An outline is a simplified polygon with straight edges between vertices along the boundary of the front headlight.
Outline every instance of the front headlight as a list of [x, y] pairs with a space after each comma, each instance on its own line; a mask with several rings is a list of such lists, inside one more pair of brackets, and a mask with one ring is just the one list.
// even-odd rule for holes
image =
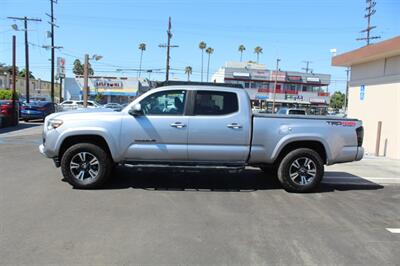
[[59, 119], [50, 119], [47, 124], [47, 128], [48, 130], [55, 129], [59, 127], [63, 124], [63, 121]]

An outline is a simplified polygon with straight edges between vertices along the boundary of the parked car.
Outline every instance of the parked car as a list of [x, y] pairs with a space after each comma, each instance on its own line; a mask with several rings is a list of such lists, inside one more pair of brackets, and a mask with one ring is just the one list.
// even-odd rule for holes
[[121, 111], [123, 108], [123, 106], [117, 103], [108, 103], [102, 106], [105, 108], [108, 108], [113, 110], [116, 111]]
[[307, 114], [305, 109], [292, 108], [282, 107], [276, 113], [276, 114], [289, 115], [305, 115]]
[[[84, 102], [81, 100], [78, 101], [74, 100], [66, 100], [59, 104], [59, 107], [60, 105], [62, 111], [74, 110], [76, 109], [83, 108], [84, 106]], [[97, 102], [92, 101], [88, 101], [87, 103], [87, 107], [90, 108], [98, 108], [101, 106], [96, 103]]]
[[22, 106], [21, 111], [21, 119], [25, 121], [34, 120], [39, 119], [44, 121], [45, 117], [50, 114], [55, 112], [55, 107], [53, 103], [48, 101], [31, 101], [28, 103], [26, 103]]
[[78, 188], [93, 188], [99, 186], [105, 182], [116, 164], [140, 167], [173, 167], [203, 169], [210, 168], [233, 170], [241, 170], [248, 166], [260, 167], [264, 171], [272, 171], [287, 191], [308, 192], [316, 188], [323, 178], [325, 165], [361, 160], [364, 153], [362, 146], [363, 136], [362, 122], [356, 119], [344, 119], [321, 116], [299, 116], [293, 115], [283, 116], [272, 114], [252, 114], [249, 96], [244, 90], [236, 88], [225, 88], [213, 86], [172, 86], [158, 88], [147, 92], [136, 99], [126, 108], [119, 112], [91, 112], [86, 110], [52, 114], [46, 118], [43, 130], [43, 144], [38, 148], [42, 154], [53, 159], [57, 167], [61, 167], [63, 175], [70, 184]]
[[18, 125], [19, 117], [19, 102], [15, 100], [15, 116], [13, 116], [13, 101], [11, 100], [0, 100], [0, 117], [1, 115], [3, 121], [2, 124], [6, 126]]

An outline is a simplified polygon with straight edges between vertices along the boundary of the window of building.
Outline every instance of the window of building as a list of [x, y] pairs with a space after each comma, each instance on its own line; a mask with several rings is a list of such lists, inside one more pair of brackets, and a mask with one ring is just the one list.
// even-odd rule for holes
[[183, 115], [184, 109], [184, 105], [186, 97], [186, 91], [178, 90], [172, 90], [170, 91], [164, 91], [152, 94], [148, 96], [140, 102], [142, 109], [144, 115]]
[[238, 111], [238, 101], [236, 93], [229, 92], [213, 91], [197, 91], [195, 102], [194, 115], [224, 115], [236, 112]]

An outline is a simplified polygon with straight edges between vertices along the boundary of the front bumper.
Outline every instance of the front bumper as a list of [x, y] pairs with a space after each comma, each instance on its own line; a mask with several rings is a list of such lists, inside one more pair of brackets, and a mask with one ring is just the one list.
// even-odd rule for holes
[[42, 143], [39, 147], [39, 150], [41, 154], [47, 158], [51, 158], [45, 151], [45, 147]]

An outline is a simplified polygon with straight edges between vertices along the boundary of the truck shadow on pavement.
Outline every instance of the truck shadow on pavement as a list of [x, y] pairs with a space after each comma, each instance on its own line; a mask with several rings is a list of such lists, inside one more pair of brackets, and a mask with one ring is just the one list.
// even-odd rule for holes
[[[143, 170], [137, 169], [118, 167], [102, 189], [125, 189], [129, 188], [150, 190], [157, 191], [207, 191], [211, 192], [215, 191], [224, 192], [250, 192], [260, 190], [266, 190], [283, 189], [276, 177], [266, 174], [260, 170], [256, 169], [247, 169], [241, 172], [235, 173], [230, 173], [222, 171], [186, 171], [184, 172], [176, 170], [151, 170], [147, 169]], [[373, 190], [382, 189], [383, 186], [366, 180], [360, 177], [341, 172], [327, 172], [323, 182], [315, 192], [317, 193], [326, 192], [354, 190]], [[339, 182], [335, 179], [331, 179], [332, 175], [341, 177], [346, 176], [350, 179], [343, 179]]]

